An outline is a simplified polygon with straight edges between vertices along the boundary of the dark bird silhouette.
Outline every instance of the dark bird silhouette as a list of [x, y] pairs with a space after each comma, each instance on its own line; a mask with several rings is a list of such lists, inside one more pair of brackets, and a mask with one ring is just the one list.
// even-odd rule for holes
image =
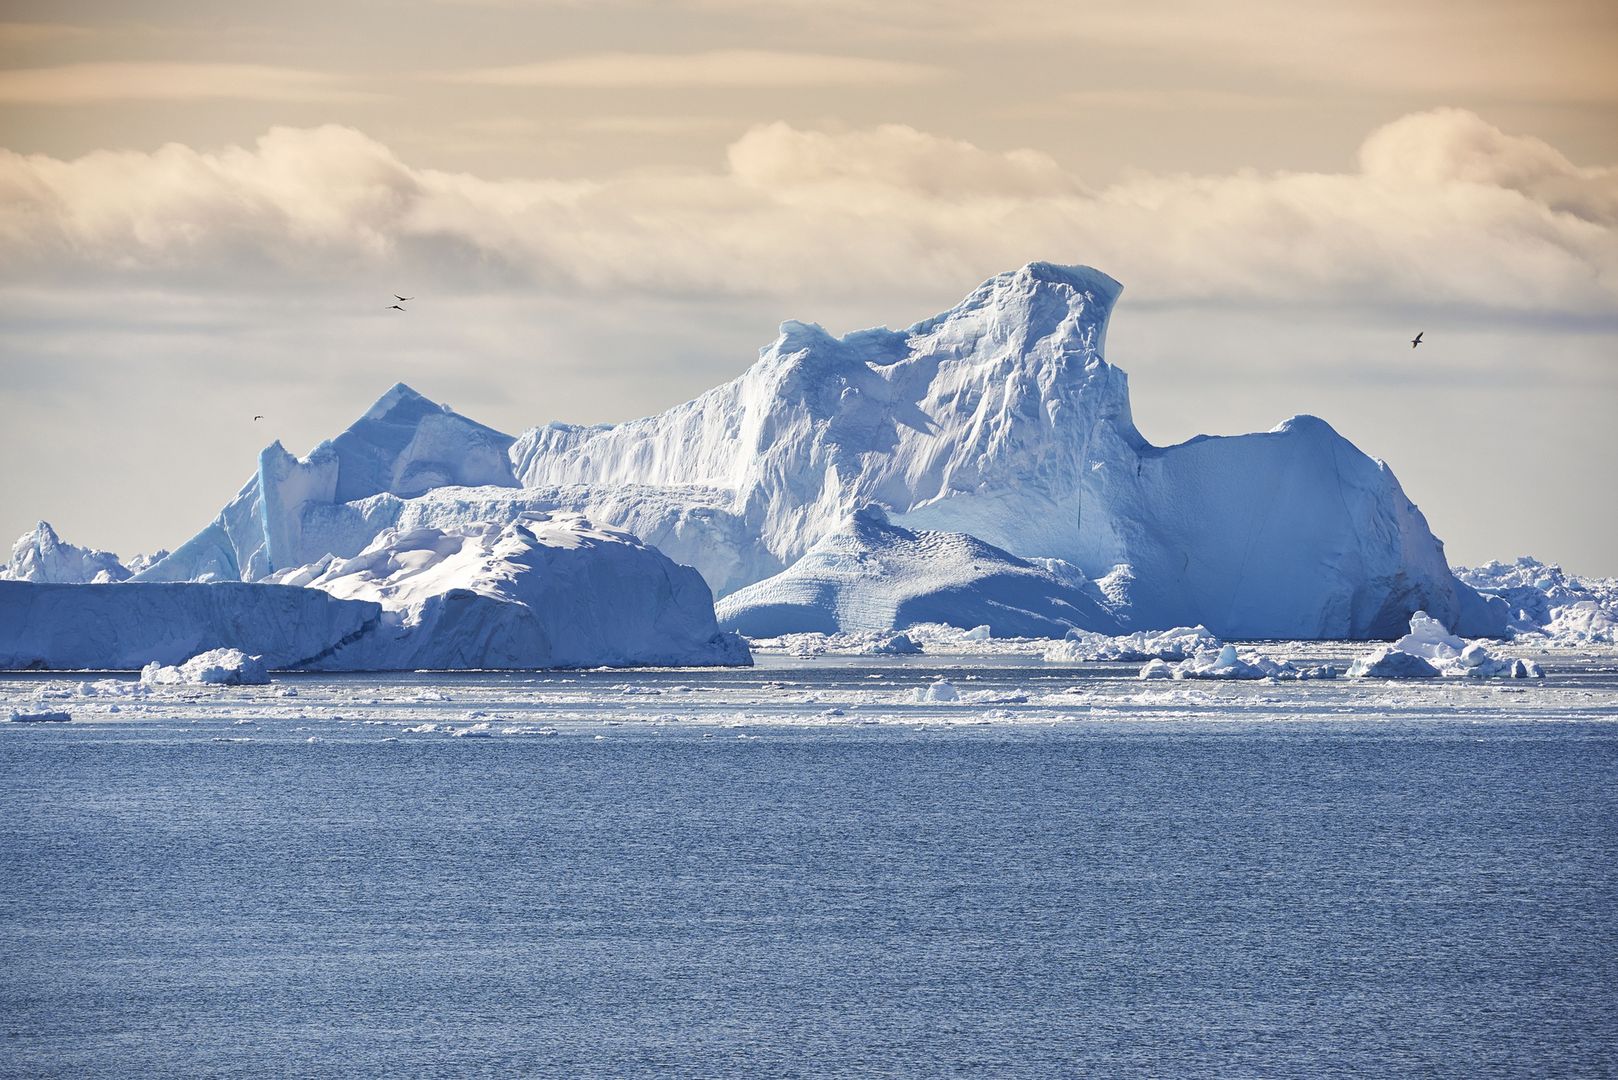
[[1411, 344], [1413, 349], [1421, 344], [1424, 332], [1424, 331], [1418, 333], [1414, 339], [1412, 339]]
[[404, 311], [408, 310], [398, 304], [390, 305], [390, 309]]
[[264, 419], [263, 415], [256, 415], [252, 418], [255, 422]]
[[413, 297], [404, 297], [397, 294], [393, 294], [399, 302], [407, 302], [414, 299]]

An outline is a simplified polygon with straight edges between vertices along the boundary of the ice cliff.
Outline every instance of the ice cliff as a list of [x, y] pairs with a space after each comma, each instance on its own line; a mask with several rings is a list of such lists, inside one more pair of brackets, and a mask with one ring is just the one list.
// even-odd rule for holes
[[0, 669], [140, 669], [152, 662], [173, 667], [209, 650], [230, 647], [261, 658], [268, 668], [317, 667], [342, 645], [375, 632], [382, 612], [377, 604], [339, 600], [320, 591], [254, 583], [130, 583], [97, 585], [0, 582]]
[[1296, 416], [1269, 432], [1154, 447], [1134, 428], [1125, 373], [1104, 359], [1105, 330], [1121, 286], [1098, 270], [1036, 263], [988, 280], [952, 310], [903, 330], [872, 329], [835, 337], [817, 326], [791, 321], [739, 378], [657, 416], [612, 426], [546, 425], [510, 439], [397, 386], [353, 427], [300, 460], [275, 444], [262, 454], [257, 474], [210, 527], [139, 577], [143, 580], [257, 579], [325, 556], [353, 557], [385, 529], [454, 528], [476, 521], [507, 522], [534, 510], [572, 509], [626, 530], [699, 571], [721, 597], [780, 573], [840, 530], [859, 506], [877, 505], [904, 531], [960, 533], [1023, 559], [1060, 559], [1107, 591], [1095, 630], [1201, 625], [1227, 637], [1393, 637], [1421, 609], [1472, 636], [1503, 633], [1507, 609], [1456, 580], [1426, 522], [1386, 465], [1363, 454], [1320, 419]]

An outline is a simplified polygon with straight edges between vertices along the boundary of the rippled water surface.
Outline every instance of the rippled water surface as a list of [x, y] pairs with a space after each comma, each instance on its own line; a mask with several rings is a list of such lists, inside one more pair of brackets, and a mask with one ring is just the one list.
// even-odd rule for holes
[[[70, 725], [0, 725], [0, 1072], [59, 1076], [875, 1075], [1344, 1076], [1612, 1075], [1618, 1068], [1618, 750], [1612, 670], [1596, 663], [1534, 687], [1140, 687], [1117, 670], [823, 661], [744, 672], [283, 679], [271, 687], [139, 694], [62, 679], [8, 679], [0, 694], [73, 710]], [[960, 703], [912, 704], [913, 691], [942, 673], [964, 692]]]

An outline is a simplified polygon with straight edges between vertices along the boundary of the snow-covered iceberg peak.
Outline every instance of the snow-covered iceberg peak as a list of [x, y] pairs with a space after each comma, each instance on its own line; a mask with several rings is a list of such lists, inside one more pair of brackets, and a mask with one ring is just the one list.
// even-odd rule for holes
[[276, 441], [261, 452], [256, 473], [210, 527], [138, 576], [145, 581], [236, 579], [258, 581], [276, 570], [304, 565], [333, 550], [329, 537], [322, 533], [321, 509], [385, 493], [409, 498], [443, 486], [515, 486], [508, 453], [513, 438], [464, 417], [399, 383], [392, 387], [349, 428], [299, 459]]
[[986, 281], [953, 309], [903, 330], [869, 329], [835, 337], [812, 323], [786, 322], [778, 338], [742, 376], [664, 414], [615, 426], [580, 427], [554, 424], [524, 432], [512, 450], [518, 477], [525, 485], [620, 484], [725, 488], [734, 494], [734, 511], [755, 526], [775, 565], [789, 564], [864, 503], [878, 503], [899, 516], [948, 500], [948, 520], [907, 522], [969, 533], [1019, 553], [1054, 554], [1083, 526], [1074, 504], [1091, 484], [1084, 463], [1100, 444], [1143, 445], [1130, 417], [1126, 377], [1103, 360], [1106, 326], [1121, 285], [1096, 269], [1035, 263]]
[[9, 561], [0, 570], [0, 580], [10, 580], [55, 583], [108, 583], [126, 580], [131, 574], [113, 553], [74, 545], [62, 541], [50, 524], [40, 520], [33, 529], [23, 534], [13, 545]]

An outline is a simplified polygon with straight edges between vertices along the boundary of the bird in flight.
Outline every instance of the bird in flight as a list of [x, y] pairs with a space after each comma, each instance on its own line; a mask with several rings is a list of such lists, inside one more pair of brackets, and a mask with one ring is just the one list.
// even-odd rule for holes
[[1424, 333], [1424, 331], [1420, 331], [1411, 342], [1412, 348], [1415, 348], [1421, 344]]
[[258, 421], [264, 418], [263, 415], [256, 415], [253, 417], [253, 421]]
[[390, 309], [404, 311], [408, 310], [398, 304], [390, 305]]
[[413, 297], [404, 297], [397, 294], [393, 294], [398, 301], [403, 302], [407, 302], [414, 299]]

